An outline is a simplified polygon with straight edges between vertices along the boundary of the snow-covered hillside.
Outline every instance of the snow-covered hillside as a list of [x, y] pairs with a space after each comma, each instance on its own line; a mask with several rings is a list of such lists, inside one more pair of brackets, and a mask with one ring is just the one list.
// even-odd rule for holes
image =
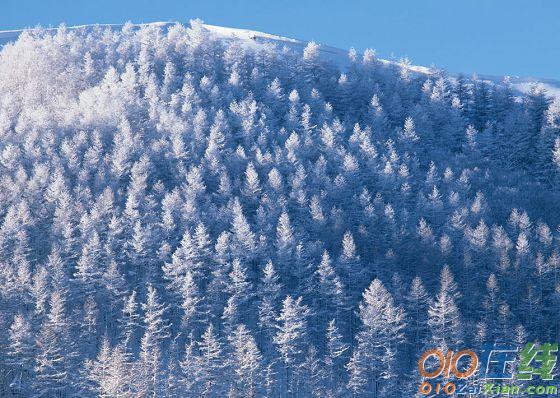
[[560, 330], [560, 103], [537, 86], [518, 91], [526, 80], [471, 79], [376, 58], [372, 50], [359, 54], [256, 32], [208, 26], [194, 20], [189, 24], [94, 26], [0, 33], [5, 44], [0, 52], [0, 331], [0, 397], [38, 398], [200, 398], [327, 398], [336, 397], [411, 398], [423, 381], [416, 364], [425, 349], [457, 350], [497, 343], [520, 347], [529, 342], [557, 342]]
[[[204, 24], [205, 28], [219, 40], [240, 42], [248, 48], [258, 49], [267, 43], [289, 48], [301, 52], [308, 43], [304, 41], [275, 35], [251, 30], [225, 27]], [[514, 89], [521, 93], [527, 93], [537, 84], [554, 97], [560, 99], [560, 81], [549, 79], [539, 79], [531, 77], [507, 76], [509, 81]], [[323, 44], [318, 48], [322, 58], [333, 63], [343, 70], [349, 66], [348, 51]], [[17, 39], [24, 30], [12, 30], [10, 31], [0, 31], [0, 47]], [[102, 24], [100, 25], [83, 25], [70, 27], [66, 29], [87, 30], [95, 26], [106, 27], [117, 30], [121, 29], [123, 25], [117, 24]], [[406, 63], [405, 67], [414, 73], [432, 74], [431, 68]], [[486, 75], [481, 70], [480, 79], [499, 84], [503, 82], [504, 77]], [[173, 26], [176, 22], [155, 22], [147, 24], [135, 24], [136, 28], [149, 25], [157, 26], [163, 29]], [[380, 62], [388, 63], [397, 62], [379, 59]], [[55, 32], [57, 28], [46, 28], [47, 31]], [[453, 77], [453, 72], [461, 71], [449, 71]]]

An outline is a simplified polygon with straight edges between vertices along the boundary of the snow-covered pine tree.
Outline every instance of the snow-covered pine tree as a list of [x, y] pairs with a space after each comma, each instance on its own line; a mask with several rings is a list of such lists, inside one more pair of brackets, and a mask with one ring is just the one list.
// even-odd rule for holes
[[301, 373], [308, 340], [307, 331], [307, 319], [310, 314], [309, 308], [303, 304], [301, 297], [294, 299], [289, 295], [283, 300], [281, 309], [277, 319], [277, 331], [274, 337], [274, 342], [279, 353], [279, 359], [282, 363], [284, 367], [284, 378], [286, 393], [289, 395], [294, 394], [299, 387]]
[[26, 396], [32, 396], [33, 392], [33, 381], [35, 376], [34, 363], [34, 358], [36, 354], [36, 349], [34, 332], [28, 319], [22, 314], [17, 314], [14, 318], [12, 323], [8, 332], [8, 343], [6, 351], [7, 357], [5, 363], [13, 369], [13, 376], [10, 382], [10, 389], [15, 395]]
[[169, 325], [165, 317], [166, 307], [160, 303], [160, 299], [155, 288], [150, 284], [147, 289], [147, 293], [146, 302], [141, 305], [144, 312], [144, 316], [143, 320], [144, 332], [140, 342], [140, 350], [138, 368], [141, 376], [137, 387], [143, 395], [151, 397], [156, 397], [161, 395], [165, 389], [165, 359], [162, 354], [165, 341], [170, 337], [169, 332]]
[[[354, 348], [353, 355], [349, 365], [352, 372], [350, 379], [349, 386], [352, 390], [358, 388], [362, 391], [370, 391], [373, 397], [383, 396], [394, 387], [396, 376], [394, 372], [396, 358], [394, 354], [404, 339], [405, 317], [404, 311], [401, 306], [396, 306], [391, 295], [379, 280], [375, 279], [365, 291], [359, 307], [359, 313], [361, 324], [359, 331], [356, 336], [357, 344]], [[366, 380], [366, 384], [360, 384], [363, 376]]]
[[67, 315], [67, 304], [64, 296], [55, 291], [51, 295], [49, 306], [50, 310], [42, 322], [38, 336], [37, 347], [37, 353], [35, 357], [35, 369], [36, 376], [33, 387], [33, 395], [39, 397], [48, 397], [54, 395], [71, 395], [77, 391], [78, 364], [77, 359], [76, 342], [72, 335], [71, 322]]

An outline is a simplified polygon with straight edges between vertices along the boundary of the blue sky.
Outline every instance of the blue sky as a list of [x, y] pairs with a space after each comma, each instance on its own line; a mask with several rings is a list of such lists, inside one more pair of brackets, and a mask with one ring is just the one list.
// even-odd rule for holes
[[122, 23], [128, 20], [133, 22], [176, 21], [186, 22], [190, 19], [198, 17], [211, 24], [251, 29], [328, 44], [342, 48], [353, 46], [359, 51], [369, 47], [376, 49], [379, 55], [386, 58], [393, 54], [397, 57], [407, 56], [416, 64], [429, 66], [433, 64], [452, 72], [529, 76], [560, 79], [560, 0], [351, 0], [289, 0], [281, 1], [259, 0], [235, 0], [223, 1], [201, 0], [127, 0], [123, 1], [93, 0], [1, 0], [0, 5], [0, 30], [15, 29], [37, 25], [56, 26], [63, 21], [68, 25], [95, 23]]

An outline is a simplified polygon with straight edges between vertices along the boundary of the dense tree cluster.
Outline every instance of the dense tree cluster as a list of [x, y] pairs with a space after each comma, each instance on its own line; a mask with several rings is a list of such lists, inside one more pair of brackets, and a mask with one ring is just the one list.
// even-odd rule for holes
[[346, 71], [322, 59], [320, 47], [310, 42], [302, 52], [269, 43], [248, 46], [241, 40], [218, 40], [197, 20], [188, 25], [69, 29], [27, 31], [0, 52], [0, 330], [0, 397], [411, 397], [418, 391], [416, 361], [424, 348], [465, 348], [488, 342], [558, 341], [560, 337], [560, 198], [557, 187], [560, 162], [560, 106], [535, 87], [527, 96], [514, 92], [507, 81], [498, 85], [475, 79], [453, 78], [438, 70], [426, 75], [412, 71], [406, 62], [381, 62], [370, 49], [361, 56], [351, 49]]

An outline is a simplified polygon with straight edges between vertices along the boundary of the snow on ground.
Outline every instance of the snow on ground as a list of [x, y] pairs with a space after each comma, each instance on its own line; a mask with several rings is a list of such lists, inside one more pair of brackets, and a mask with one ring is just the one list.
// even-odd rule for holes
[[[204, 24], [205, 28], [209, 30], [216, 38], [228, 41], [240, 41], [250, 48], [258, 49], [266, 43], [271, 43], [293, 49], [301, 52], [308, 42], [292, 38], [245, 29], [233, 28]], [[556, 99], [560, 100], [560, 81], [549, 79], [539, 79], [531, 77], [516, 77], [509, 77], [513, 89], [523, 93], [528, 93], [535, 84], [540, 86]], [[319, 50], [322, 58], [332, 62], [340, 68], [345, 69], [349, 63], [347, 50], [324, 45], [320, 45]], [[23, 30], [0, 31], [0, 48], [7, 43], [17, 40]], [[428, 74], [432, 73], [432, 68], [415, 65], [406, 66], [412, 73]], [[481, 79], [492, 82], [499, 83], [503, 81], [505, 77], [486, 75], [478, 75]], [[174, 22], [154, 22], [147, 24], [137, 24], [133, 26], [140, 27], [147, 25], [154, 25], [166, 28], [176, 23]], [[124, 25], [118, 24], [99, 24], [98, 26], [119, 29]], [[95, 25], [80, 25], [66, 28], [70, 29], [81, 29], [88, 28]], [[379, 59], [384, 63], [394, 63], [395, 61]], [[58, 28], [46, 28], [54, 32]]]

